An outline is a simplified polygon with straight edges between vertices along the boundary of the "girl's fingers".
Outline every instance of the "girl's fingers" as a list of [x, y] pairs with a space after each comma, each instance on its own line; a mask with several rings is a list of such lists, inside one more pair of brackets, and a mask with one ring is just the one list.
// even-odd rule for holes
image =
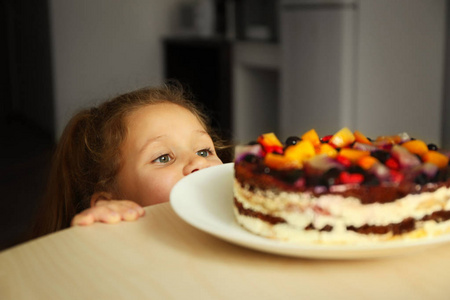
[[144, 209], [141, 206], [136, 203], [132, 201], [126, 200], [98, 200], [95, 207], [101, 207], [106, 206], [112, 210], [118, 212], [121, 216], [128, 215], [131, 213], [132, 215], [137, 214], [137, 217], [143, 216], [145, 213]]
[[127, 221], [133, 221], [146, 214], [143, 208], [137, 204], [131, 201], [125, 200], [101, 200], [96, 203], [96, 206], [90, 208], [76, 215], [71, 222], [71, 226], [79, 225], [83, 226], [86, 225], [90, 225], [96, 222], [101, 222], [109, 224], [117, 223], [122, 220]]
[[95, 222], [94, 217], [94, 215], [87, 211], [90, 209], [87, 210], [82, 212], [82, 213], [75, 215], [71, 222], [71, 226], [81, 226], [90, 225], [94, 223]]

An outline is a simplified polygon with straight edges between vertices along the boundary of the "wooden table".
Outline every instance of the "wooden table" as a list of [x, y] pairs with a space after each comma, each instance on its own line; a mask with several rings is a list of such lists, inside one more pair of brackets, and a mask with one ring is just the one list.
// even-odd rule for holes
[[138, 221], [112, 225], [98, 224], [88, 227], [70, 228], [18, 246], [0, 253], [0, 299], [223, 299], [424, 299], [450, 299], [450, 243], [408, 255], [380, 259], [343, 261], [329, 260], [312, 260], [279, 256], [254, 251], [222, 241], [190, 226], [176, 215], [169, 204], [166, 203], [146, 208], [146, 216]]

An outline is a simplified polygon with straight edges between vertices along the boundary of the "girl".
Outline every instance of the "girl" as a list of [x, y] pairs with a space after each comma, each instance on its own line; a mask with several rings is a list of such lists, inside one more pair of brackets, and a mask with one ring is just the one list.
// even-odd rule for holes
[[146, 88], [119, 96], [96, 107], [79, 112], [71, 119], [62, 135], [56, 150], [46, 195], [34, 229], [33, 238], [65, 228], [71, 225], [85, 225], [97, 221], [112, 223], [122, 220], [134, 220], [145, 213], [141, 207], [169, 201], [169, 193], [175, 183], [183, 177], [193, 172], [222, 163], [216, 153], [216, 149], [225, 149], [215, 134], [211, 131], [207, 117], [187, 99], [185, 92], [179, 85], [165, 85], [159, 88]]

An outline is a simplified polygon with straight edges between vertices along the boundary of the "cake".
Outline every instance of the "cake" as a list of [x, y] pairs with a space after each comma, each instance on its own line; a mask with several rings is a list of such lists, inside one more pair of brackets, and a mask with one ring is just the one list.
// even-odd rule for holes
[[255, 234], [272, 239], [296, 243], [347, 244], [360, 244], [431, 237], [450, 232], [450, 181], [449, 154], [433, 144], [427, 144], [422, 140], [412, 138], [406, 133], [382, 136], [372, 140], [359, 131], [352, 131], [345, 127], [333, 134], [322, 137], [313, 129], [297, 137], [289, 137], [283, 144], [274, 133], [261, 134], [255, 142], [236, 147], [234, 167], [234, 214], [237, 221], [243, 228]]

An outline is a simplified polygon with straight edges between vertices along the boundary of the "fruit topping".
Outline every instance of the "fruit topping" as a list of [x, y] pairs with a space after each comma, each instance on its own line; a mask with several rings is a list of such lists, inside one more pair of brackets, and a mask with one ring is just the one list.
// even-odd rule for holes
[[421, 163], [418, 157], [410, 152], [405, 148], [399, 145], [394, 145], [391, 152], [392, 157], [394, 157], [399, 163], [401, 168], [410, 168], [418, 165]]
[[438, 168], [443, 168], [447, 166], [449, 162], [449, 158], [445, 155], [437, 151], [431, 150], [427, 152], [422, 156], [423, 161], [435, 164]]
[[416, 154], [420, 156], [421, 156], [427, 152], [429, 151], [428, 147], [426, 143], [420, 140], [413, 140], [405, 142], [402, 144], [400, 144], [412, 153]]
[[267, 133], [258, 137], [257, 141], [263, 148], [266, 153], [276, 152], [277, 153], [283, 153], [283, 147], [282, 143], [278, 140], [277, 136], [273, 133]]
[[356, 130], [354, 133], [355, 139], [355, 141], [363, 144], [367, 144], [371, 145], [372, 143], [365, 135], [360, 132], [361, 131]]
[[374, 152], [372, 151], [377, 151], [378, 149], [375, 145], [371, 144], [366, 144], [358, 142], [355, 142], [352, 147], [354, 149], [365, 151]]
[[389, 171], [390, 175], [390, 180], [395, 183], [399, 183], [403, 180], [404, 176], [402, 173], [396, 170], [391, 170]]
[[333, 135], [329, 141], [331, 144], [338, 148], [342, 148], [343, 147], [348, 146], [354, 142], [355, 141], [355, 137], [353, 133], [346, 127], [344, 127]]
[[297, 144], [301, 139], [299, 137], [295, 136], [291, 136], [287, 138], [285, 143], [286, 147]]
[[330, 168], [332, 169], [328, 169], [322, 176], [320, 181], [321, 185], [327, 186], [328, 187], [339, 183], [338, 180], [341, 170], [338, 168]]
[[398, 170], [400, 166], [399, 167], [399, 162], [395, 159], [391, 157], [392, 158], [387, 159], [385, 163], [385, 165], [389, 168], [394, 170]]
[[333, 135], [327, 135], [323, 137], [319, 140], [323, 143], [328, 143], [330, 139], [331, 139]]
[[334, 158], [337, 156], [338, 152], [335, 148], [330, 145], [326, 143], [321, 143], [318, 148], [316, 148], [317, 155], [318, 154], [325, 154], [329, 156], [330, 157]]
[[352, 163], [350, 159], [346, 157], [341, 155], [337, 155], [336, 160], [345, 167], [348, 168], [352, 165]]
[[319, 154], [321, 155], [317, 155], [310, 159], [305, 162], [304, 167], [306, 173], [310, 174], [319, 175], [324, 174], [327, 170], [334, 169], [340, 170], [344, 169], [342, 164], [341, 164], [334, 159], [325, 154]]
[[339, 155], [347, 158], [351, 161], [352, 164], [355, 164], [360, 158], [371, 155], [369, 151], [365, 151], [349, 148], [343, 148], [339, 153]]
[[365, 170], [369, 170], [374, 164], [378, 162], [378, 161], [375, 157], [371, 156], [364, 156], [359, 159], [358, 158], [357, 165], [359, 166]]
[[427, 146], [429, 150], [437, 151], [438, 149], [438, 148], [435, 144], [431, 143], [427, 145]]
[[385, 181], [389, 180], [390, 176], [390, 172], [389, 169], [383, 164], [378, 162], [373, 164], [369, 171], [376, 176], [379, 181]]
[[264, 159], [264, 162], [269, 168], [283, 170], [299, 168], [303, 167], [302, 161], [298, 160], [294, 160], [283, 155], [275, 153], [267, 153]]
[[392, 135], [388, 136], [381, 136], [377, 137], [376, 142], [385, 142], [391, 144], [399, 144], [402, 140], [402, 138], [398, 135]]
[[411, 140], [411, 138], [408, 133], [404, 132], [400, 133], [398, 135], [400, 138], [400, 143], [401, 143]]
[[239, 145], [235, 147], [235, 157], [236, 157], [235, 161], [238, 162], [248, 155], [253, 155], [258, 157], [262, 157], [263, 153], [262, 148], [260, 144], [256, 144], [252, 145]]
[[295, 187], [312, 186], [320, 186], [326, 190], [334, 185], [351, 184], [376, 185], [387, 183], [401, 185], [415, 182], [421, 184], [432, 182], [442, 182], [450, 179], [450, 152], [445, 152], [433, 144], [427, 144], [421, 140], [412, 138], [406, 133], [382, 136], [373, 141], [359, 131], [351, 132], [348, 128], [344, 127], [333, 135], [327, 135], [320, 138], [315, 129], [307, 131], [300, 137], [294, 136], [288, 137], [283, 145], [274, 133], [267, 133], [259, 136], [255, 144], [235, 147], [235, 163], [246, 162], [254, 165], [262, 172], [274, 176]]
[[344, 171], [345, 172], [341, 172], [339, 176], [339, 182], [343, 184], [349, 184], [362, 183], [364, 180], [364, 175], [357, 173], [351, 173]]
[[313, 128], [302, 135], [302, 140], [306, 140], [310, 141], [313, 145], [315, 147], [319, 146], [321, 143], [320, 139], [317, 133]]
[[375, 157], [378, 160], [382, 163], [384, 163], [389, 159], [391, 155], [390, 152], [383, 150], [377, 150], [373, 152], [371, 152], [371, 156]]
[[300, 141], [295, 145], [286, 148], [284, 155], [289, 159], [296, 160], [301, 162], [315, 156], [315, 149], [313, 145], [310, 141], [306, 140], [301, 140], [303, 141]]
[[420, 171], [427, 176], [427, 178], [431, 180], [433, 178], [436, 176], [439, 170], [438, 166], [432, 163], [425, 162], [422, 166], [421, 165]]

